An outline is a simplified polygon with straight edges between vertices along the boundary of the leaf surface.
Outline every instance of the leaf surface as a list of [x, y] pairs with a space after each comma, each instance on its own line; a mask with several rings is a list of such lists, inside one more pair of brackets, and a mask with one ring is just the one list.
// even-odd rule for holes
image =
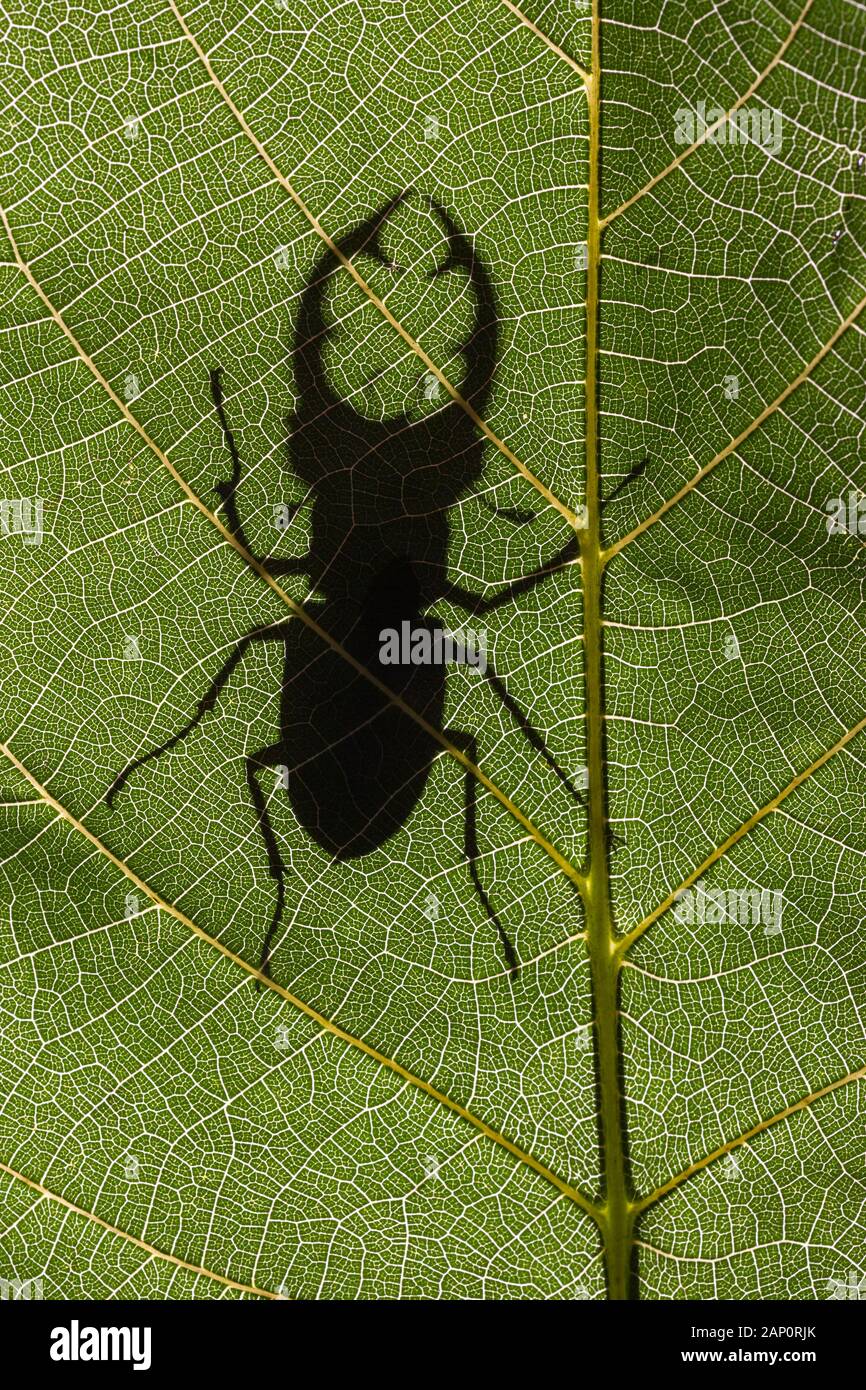
[[[821, 1299], [861, 1269], [863, 1014], [863, 535], [828, 528], [828, 503], [862, 487], [866, 173], [855, 135], [865, 95], [862, 10], [848, 0], [687, 6], [460, 3], [189, 7], [169, 1], [91, 15], [8, 10], [3, 42], [3, 488], [2, 801], [3, 1278], [42, 1279], [46, 1298]], [[421, 580], [428, 621], [483, 630], [488, 669], [449, 666], [445, 682], [395, 689], [355, 648], [364, 592], [405, 547]], [[728, 138], [678, 139], [678, 114], [704, 103]], [[25, 500], [43, 505], [41, 534], [16, 526]]]

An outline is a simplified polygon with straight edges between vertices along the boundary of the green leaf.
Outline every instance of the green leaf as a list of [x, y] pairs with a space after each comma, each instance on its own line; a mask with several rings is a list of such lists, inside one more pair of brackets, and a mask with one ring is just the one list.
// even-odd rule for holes
[[[1, 1279], [40, 1282], [44, 1298], [825, 1299], [862, 1278], [863, 858], [863, 483], [866, 166], [857, 124], [865, 93], [862, 10], [849, 0], [711, 5], [459, 3], [182, 6], [172, 0], [86, 15], [50, 4], [8, 11], [2, 67], [3, 569], [2, 965]], [[404, 676], [374, 660], [361, 618], [417, 611], [363, 595], [409, 555], [430, 626], [479, 631], [484, 659]]]

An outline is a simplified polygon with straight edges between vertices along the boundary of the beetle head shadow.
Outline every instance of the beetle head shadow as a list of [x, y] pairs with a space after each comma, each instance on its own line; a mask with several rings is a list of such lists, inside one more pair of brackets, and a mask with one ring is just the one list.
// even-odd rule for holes
[[[464, 405], [450, 397], [431, 372], [426, 378], [444, 403], [418, 416], [408, 410], [384, 419], [372, 418], [338, 395], [329, 377], [325, 354], [341, 327], [329, 317], [329, 297], [336, 274], [346, 275], [341, 259], [328, 247], [318, 259], [301, 297], [291, 346], [297, 402], [288, 424], [288, 466], [295, 477], [307, 483], [312, 495], [309, 580], [320, 595], [342, 602], [362, 594], [388, 564], [411, 566], [420, 589], [421, 607], [432, 605], [447, 585], [448, 512], [483, 473], [485, 440]], [[472, 326], [451, 357], [461, 363], [461, 379], [452, 385], [479, 416], [487, 406], [496, 366], [499, 334], [495, 294], [490, 276], [470, 237], [434, 199], [424, 200], [446, 240], [446, 255], [425, 278], [453, 277], [456, 293], [470, 292], [474, 306]], [[411, 191], [401, 193], [355, 228], [340, 244], [341, 256], [351, 261], [361, 255], [399, 274], [383, 245], [389, 221], [408, 201], [418, 199]], [[417, 389], [420, 398], [426, 365], [419, 358]]]

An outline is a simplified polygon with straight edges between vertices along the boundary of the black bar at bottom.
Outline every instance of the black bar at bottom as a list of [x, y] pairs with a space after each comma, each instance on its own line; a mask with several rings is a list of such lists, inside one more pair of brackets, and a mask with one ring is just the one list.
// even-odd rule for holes
[[620, 1303], [584, 1302], [552, 1303], [541, 1322], [522, 1305], [509, 1305], [507, 1325], [500, 1322], [501, 1304], [318, 1304], [293, 1301], [234, 1302], [4, 1302], [2, 1309], [4, 1335], [23, 1371], [37, 1371], [51, 1383], [113, 1375], [132, 1378], [217, 1375], [222, 1383], [231, 1375], [304, 1379], [312, 1367], [317, 1377], [363, 1373], [408, 1381], [471, 1374], [473, 1363], [485, 1381], [500, 1368], [509, 1381], [515, 1378], [514, 1349], [542, 1376], [547, 1366], [561, 1380], [567, 1357], [568, 1381], [611, 1372], [620, 1383], [629, 1374], [683, 1372], [698, 1383], [706, 1369], [761, 1368], [770, 1381], [796, 1367], [826, 1375], [856, 1367], [862, 1336], [862, 1316], [847, 1299], [818, 1302]]

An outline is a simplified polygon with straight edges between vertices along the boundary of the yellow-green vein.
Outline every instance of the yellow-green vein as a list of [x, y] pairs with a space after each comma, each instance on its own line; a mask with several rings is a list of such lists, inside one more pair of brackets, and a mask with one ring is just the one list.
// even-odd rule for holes
[[814, 0], [806, 0], [806, 4], [791, 28], [785, 40], [770, 62], [738, 100], [722, 115], [715, 121], [706, 126], [699, 138], [684, 150], [667, 166], [656, 175], [644, 186], [601, 220], [602, 229], [608, 225], [647, 194], [680, 165], [690, 155], [714, 135], [756, 92], [767, 77], [775, 68], [784, 56], [793, 41], [812, 5]]
[[851, 1083], [866, 1078], [866, 1065], [820, 1088], [771, 1117], [758, 1123], [736, 1138], [725, 1143], [701, 1159], [696, 1161], [635, 1203], [636, 1212], [641, 1213], [689, 1178], [719, 1158], [743, 1145], [772, 1126], [806, 1109], [818, 1100]]
[[106, 845], [45, 788], [8, 746], [0, 742], [0, 751], [27, 781], [59, 818], [80, 834], [119, 871], [159, 908], [168, 914], [256, 981], [294, 1006], [327, 1033], [361, 1052], [456, 1114], [485, 1136], [543, 1177], [595, 1219], [599, 1217], [596, 1206], [579, 1191], [465, 1107], [365, 1041], [354, 1036], [252, 965], [198, 925], [180, 909], [163, 898], [122, 859]]
[[627, 934], [619, 938], [616, 944], [617, 955], [621, 958], [648, 928], [674, 905], [678, 898], [734, 847], [747, 834], [777, 808], [784, 800], [866, 728], [866, 717], [847, 731], [836, 743], [794, 778], [770, 801], [756, 811], [744, 822], [696, 868], [645, 918]]
[[235, 1290], [271, 1300], [280, 1300], [285, 1296], [238, 1281], [159, 1249], [146, 1241], [127, 1232], [112, 1223], [19, 1172], [5, 1163], [0, 1162], [0, 1172], [22, 1183], [39, 1194], [41, 1198], [57, 1203], [73, 1213], [94, 1223], [106, 1231], [130, 1243], [153, 1258], [168, 1262], [176, 1267], [217, 1282]]
[[726, 445], [683, 486], [657, 510], [604, 551], [602, 559], [605, 565], [617, 554], [659, 520], [673, 507], [695, 489], [719, 463], [735, 452], [792, 394], [797, 388], [808, 380], [814, 370], [829, 354], [846, 331], [854, 324], [866, 305], [865, 296], [838, 326], [832, 335], [811, 360], [777, 397], [756, 416], [745, 429]]

